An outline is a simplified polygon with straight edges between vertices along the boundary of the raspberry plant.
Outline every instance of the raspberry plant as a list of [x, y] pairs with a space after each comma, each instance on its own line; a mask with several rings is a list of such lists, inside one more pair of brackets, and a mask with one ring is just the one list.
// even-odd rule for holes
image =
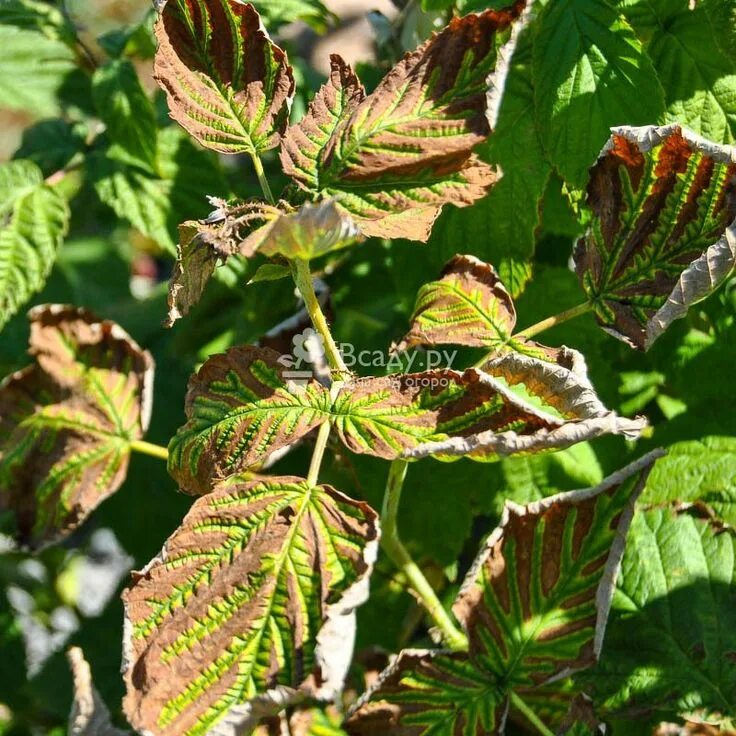
[[[136, 25], [91, 39], [65, 3], [6, 0], [0, 6], [0, 99], [34, 119], [13, 159], [0, 166], [0, 327], [4, 327], [0, 397], [0, 515], [6, 550], [0, 559], [1, 733], [58, 733], [70, 700], [69, 733], [82, 735], [231, 736], [238, 734], [450, 736], [469, 734], [731, 733], [736, 723], [736, 450], [732, 391], [736, 226], [736, 72], [732, 0], [605, 0], [429, 1], [405, 3], [396, 21], [373, 17], [381, 33], [376, 66], [358, 69], [332, 54], [325, 83], [310, 91], [313, 69], [269, 34], [298, 19], [323, 32], [335, 18], [317, 1], [244, 3], [239, 0], [166, 0]], [[124, 583], [121, 605], [89, 580], [99, 533], [114, 531]], [[59, 649], [69, 646], [69, 696], [62, 706], [52, 680]], [[27, 334], [21, 311], [31, 299], [28, 361], [17, 347]], [[111, 674], [122, 641], [122, 682]], [[143, 84], [150, 59], [158, 93]], [[75, 619], [64, 631], [53, 620], [61, 615]], [[32, 656], [43, 632], [47, 651]]]

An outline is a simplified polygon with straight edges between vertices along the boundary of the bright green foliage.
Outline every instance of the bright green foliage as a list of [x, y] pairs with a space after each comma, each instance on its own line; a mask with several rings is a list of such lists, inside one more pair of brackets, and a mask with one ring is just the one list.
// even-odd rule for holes
[[[241, 707], [232, 717], [251, 724], [246, 705], [257, 696], [263, 696], [262, 712], [276, 711], [295, 690], [331, 697], [336, 681], [340, 685], [345, 658], [340, 648], [352, 647], [353, 608], [364, 600], [378, 535], [376, 514], [364, 503], [353, 501], [329, 486], [312, 487], [299, 477], [273, 477], [255, 481], [234, 477], [197, 501], [162, 552], [124, 595], [129, 626], [126, 712], [134, 727], [162, 736], [204, 736], [234, 707]], [[287, 692], [267, 694], [275, 686], [288, 688]]]
[[211, 194], [224, 193], [226, 186], [218, 163], [211, 155], [197, 148], [175, 127], [168, 127], [158, 133], [158, 160], [156, 174], [110, 159], [102, 152], [88, 157], [87, 161], [96, 190], [101, 200], [112, 208], [119, 217], [128, 221], [141, 232], [171, 252], [174, 250], [178, 223], [187, 215], [205, 214], [209, 208], [201, 193], [205, 191]]
[[732, 530], [720, 528], [717, 523], [685, 513], [678, 514], [670, 509], [654, 509], [637, 513], [630, 533], [601, 662], [585, 679], [606, 713], [634, 714], [643, 710], [655, 711], [662, 720], [688, 716], [734, 728], [736, 715], [736, 538]]
[[736, 439], [729, 437], [706, 437], [701, 440], [673, 444], [668, 450], [668, 455], [657, 463], [650, 477], [641, 499], [642, 504], [649, 505], [674, 504], [693, 504], [707, 508], [719, 519], [736, 527]]
[[592, 489], [564, 494], [527, 506], [507, 505], [501, 524], [489, 538], [464, 583], [452, 609], [469, 637], [469, 654], [406, 650], [383, 674], [376, 685], [358, 704], [348, 722], [348, 732], [362, 736], [451, 736], [461, 733], [503, 734], [510, 691], [523, 694], [545, 684], [548, 698], [553, 689], [550, 684], [566, 674], [590, 666], [599, 655], [616, 572], [623, 550], [620, 540], [625, 536], [633, 514], [634, 503], [658, 454], [647, 456]]
[[142, 88], [135, 69], [130, 61], [124, 60], [116, 60], [97, 70], [93, 79], [93, 98], [99, 115], [106, 125], [111, 144], [107, 151], [107, 155], [124, 163], [133, 165], [154, 172], [156, 168], [156, 126], [153, 106]]
[[281, 25], [299, 20], [303, 21], [319, 33], [326, 30], [330, 22], [335, 18], [320, 0], [254, 0], [253, 4], [260, 14], [265, 25], [268, 29], [275, 30]]
[[28, 161], [14, 161], [0, 166], [0, 330], [12, 315], [16, 313], [32, 294], [42, 288], [54, 262], [57, 251], [67, 230], [69, 221], [69, 208], [64, 198], [53, 188], [44, 183], [42, 174], [36, 165]]
[[[610, 127], [625, 122], [630, 125], [647, 124], [657, 121], [664, 110], [663, 92], [651, 62], [627, 21], [604, 0], [561, 0], [547, 4], [539, 21], [534, 48], [534, 80], [538, 126], [545, 148], [558, 171], [569, 184], [582, 188], [587, 171], [608, 137]], [[606, 95], [596, 93], [605, 86]]]
[[294, 85], [293, 75], [284, 52], [270, 41], [253, 6], [231, 0], [171, 0], [163, 8], [156, 26], [156, 36], [159, 42], [155, 65], [156, 78], [166, 92], [172, 117], [203, 145], [225, 153], [258, 153], [276, 146], [287, 122]]

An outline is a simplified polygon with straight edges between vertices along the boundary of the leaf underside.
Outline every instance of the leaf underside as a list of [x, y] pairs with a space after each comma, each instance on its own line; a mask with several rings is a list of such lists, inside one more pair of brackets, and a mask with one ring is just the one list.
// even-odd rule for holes
[[594, 215], [588, 234], [578, 243], [575, 255], [577, 275], [602, 327], [636, 347], [647, 350], [673, 321], [684, 316], [691, 305], [709, 296], [731, 272], [736, 261], [736, 153], [731, 149], [706, 141], [675, 125], [663, 127], [617, 128], [590, 175], [587, 198]]
[[251, 725], [256, 699], [261, 713], [278, 711], [299, 688], [307, 694], [328, 698], [341, 686], [354, 633], [354, 609], [367, 595], [367, 579], [377, 549], [377, 515], [364, 503], [354, 501], [328, 486], [312, 487], [301, 478], [277, 477], [249, 480], [233, 477], [197, 501], [159, 555], [142, 571], [124, 595], [128, 625], [125, 711], [133, 726], [159, 736], [202, 736], [224, 720]]

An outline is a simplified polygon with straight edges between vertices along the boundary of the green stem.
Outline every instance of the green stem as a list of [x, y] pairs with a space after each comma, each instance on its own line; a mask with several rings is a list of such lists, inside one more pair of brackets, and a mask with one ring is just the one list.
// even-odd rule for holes
[[261, 188], [265, 198], [271, 205], [275, 204], [275, 200], [266, 176], [261, 158], [255, 153], [251, 154], [251, 159]]
[[326, 421], [321, 426], [318, 433], [316, 442], [310, 464], [307, 479], [310, 486], [314, 486], [317, 484], [322, 461], [331, 429], [330, 421]]
[[349, 371], [332, 336], [330, 329], [315, 292], [308, 260], [296, 259], [292, 263], [292, 274], [296, 285], [304, 301], [306, 309], [315, 328], [323, 339], [327, 361], [332, 370], [344, 375], [349, 375]]
[[168, 448], [140, 440], [135, 440], [130, 443], [131, 450], [167, 461], [168, 459]]
[[551, 328], [591, 311], [593, 307], [589, 301], [541, 321], [519, 332], [515, 337], [522, 337], [531, 338]]
[[554, 736], [554, 734], [541, 720], [519, 695], [512, 691], [511, 691], [509, 696], [511, 704], [537, 729], [542, 736]]
[[443, 635], [448, 646], [454, 650], [467, 650], [468, 644], [465, 635], [455, 626], [435, 592], [418, 566], [412, 559], [400, 539], [398, 533], [397, 518], [404, 481], [408, 466], [407, 461], [395, 460], [391, 464], [385, 492], [381, 520], [382, 531], [381, 542], [383, 548], [399, 570], [405, 575], [413, 592]]

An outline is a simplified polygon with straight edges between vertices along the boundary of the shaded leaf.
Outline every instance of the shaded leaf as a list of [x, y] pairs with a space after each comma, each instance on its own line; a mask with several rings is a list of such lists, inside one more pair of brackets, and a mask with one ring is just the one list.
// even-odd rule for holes
[[[590, 388], [568, 370], [553, 365], [543, 369], [536, 364], [521, 374], [515, 365], [492, 366], [501, 380], [471, 368], [463, 373], [450, 370], [351, 380], [337, 384], [334, 395], [307, 372], [287, 368], [293, 359], [263, 348], [239, 347], [209, 359], [190, 380], [185, 407], [188, 420], [170, 442], [169, 471], [187, 493], [208, 493], [213, 482], [264, 461], [270, 454], [299, 440], [326, 421], [331, 422], [342, 442], [353, 452], [384, 458], [469, 455], [474, 459], [487, 460], [520, 451], [533, 452], [562, 447], [609, 432], [637, 434], [643, 423], [619, 418], [604, 408]], [[525, 376], [529, 393], [550, 406], [550, 412], [537, 408], [508, 389], [509, 376]]]
[[10, 512], [15, 526], [10, 531], [20, 543], [36, 548], [68, 534], [80, 525], [101, 502], [117, 490], [126, 476], [131, 441], [141, 438], [149, 422], [153, 360], [116, 324], [98, 319], [84, 310], [51, 304], [31, 310], [30, 351], [37, 363], [6, 378], [0, 385], [0, 508]]
[[643, 487], [648, 472], [659, 453], [652, 453], [612, 476], [594, 488], [566, 493], [523, 507], [508, 503], [500, 526], [491, 535], [467, 577], [452, 609], [469, 637], [469, 653], [405, 650], [358, 702], [347, 722], [348, 733], [360, 735], [453, 736], [458, 733], [503, 734], [509, 708], [509, 691], [523, 694], [593, 663], [599, 653], [627, 530], [633, 516], [635, 500]]
[[294, 79], [284, 51], [271, 42], [254, 7], [234, 0], [168, 0], [154, 29], [159, 46], [155, 59], [154, 76], [166, 93], [171, 116], [178, 122], [202, 145], [224, 153], [249, 153], [253, 155], [277, 146], [288, 120], [290, 104], [294, 91]]
[[622, 713], [631, 716], [646, 713], [669, 719], [680, 716], [733, 728], [736, 713], [736, 536], [716, 523], [666, 509], [655, 509], [637, 513], [628, 541], [613, 606], [608, 634], [600, 663], [583, 681], [590, 689], [602, 714]]
[[673, 321], [684, 316], [691, 305], [709, 296], [732, 271], [736, 258], [736, 151], [712, 143], [676, 126], [616, 129], [590, 174], [587, 200], [595, 215], [586, 237], [579, 242], [574, 255], [578, 277], [601, 325], [608, 331], [636, 347], [647, 350]]
[[68, 732], [69, 736], [124, 736], [130, 732], [115, 728], [112, 724], [109, 711], [93, 684], [90, 668], [84, 657], [82, 650], [77, 647], [71, 647], [67, 653], [67, 658], [71, 667], [74, 681], [74, 698], [70, 715]]
[[558, 171], [569, 184], [579, 187], [584, 185], [586, 172], [608, 137], [610, 127], [625, 122], [636, 125], [657, 121], [664, 109], [663, 90], [652, 65], [627, 21], [604, 0], [564, 0], [547, 4], [538, 21], [533, 62], [537, 120], [545, 148]]
[[70, 213], [66, 200], [53, 188], [44, 183], [42, 171], [30, 161], [13, 161], [0, 166], [0, 329], [32, 295], [43, 287], [56, 258], [57, 251], [68, 229]]
[[250, 480], [234, 477], [197, 501], [159, 555], [137, 577], [124, 596], [128, 624], [125, 677], [128, 692], [124, 711], [135, 728], [159, 735], [192, 736], [211, 733], [237, 734], [255, 726], [259, 717], [279, 710], [300, 691], [329, 700], [341, 688], [351, 656], [355, 623], [353, 610], [367, 598], [368, 577], [377, 551], [378, 517], [365, 503], [353, 501], [329, 486], [312, 487], [301, 478], [285, 477]]
[[426, 284], [420, 289], [411, 320], [411, 329], [395, 349], [401, 350], [420, 345], [434, 345], [451, 344], [485, 348], [491, 353], [502, 353], [514, 351], [542, 359], [556, 360], [560, 351], [545, 347], [521, 337], [513, 337], [516, 320], [516, 310], [512, 299], [493, 267], [472, 256], [457, 255], [444, 267], [440, 280]]
[[228, 192], [227, 184], [215, 156], [194, 146], [184, 133], [175, 127], [169, 127], [159, 131], [157, 144], [158, 150], [157, 168], [154, 174], [109, 158], [101, 152], [86, 157], [91, 177], [98, 195], [118, 216], [169, 251], [174, 251], [178, 225], [187, 217], [205, 216], [209, 209], [206, 195], [220, 195]]
[[98, 114], [105, 124], [111, 144], [107, 151], [107, 155], [128, 164], [136, 165], [148, 170], [154, 171], [156, 166], [156, 144], [157, 132], [153, 105], [142, 88], [135, 68], [129, 60], [114, 60], [98, 69], [94, 74], [92, 88], [93, 97]]
[[[427, 240], [432, 224], [444, 203], [467, 206], [482, 196], [498, 177], [493, 168], [472, 154], [473, 147], [487, 138], [490, 128], [486, 115], [487, 80], [501, 57], [502, 49], [512, 36], [512, 29], [527, 5], [520, 0], [507, 9], [452, 19], [448, 27], [402, 59], [366, 98], [352, 72], [338, 59], [334, 59], [331, 79], [321, 91], [300, 129], [289, 136], [282, 156], [288, 172], [295, 175], [299, 184], [312, 192], [334, 197], [357, 221], [366, 235]], [[306, 140], [309, 144], [303, 154], [293, 150]]]
[[77, 154], [81, 153], [85, 147], [85, 138], [88, 132], [85, 124], [81, 123], [73, 124], [61, 119], [51, 119], [41, 121], [24, 129], [21, 144], [13, 155], [14, 159], [31, 161], [39, 167], [45, 175], [49, 176], [65, 168]]

